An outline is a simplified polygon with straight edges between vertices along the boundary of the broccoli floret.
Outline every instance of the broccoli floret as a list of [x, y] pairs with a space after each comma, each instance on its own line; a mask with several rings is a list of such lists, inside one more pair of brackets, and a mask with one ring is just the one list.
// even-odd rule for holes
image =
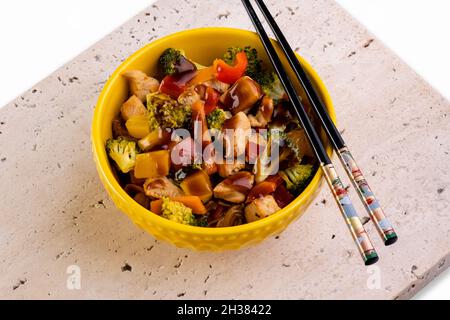
[[232, 65], [234, 64], [236, 56], [236, 54], [243, 51], [243, 49], [239, 47], [231, 47], [227, 49], [223, 57], [224, 60], [227, 64]]
[[269, 73], [264, 79], [264, 80], [261, 84], [260, 82], [261, 87], [265, 94], [273, 99], [275, 104], [280, 100], [281, 100], [285, 97], [286, 93], [282, 84], [278, 76], [274, 73]]
[[192, 111], [190, 107], [186, 105], [180, 105], [166, 104], [159, 109], [160, 122], [163, 127], [176, 129], [184, 127], [191, 119]]
[[283, 146], [287, 136], [286, 131], [286, 125], [282, 124], [282, 125], [271, 124], [267, 133], [271, 141], [271, 143], [275, 143], [279, 146]]
[[208, 127], [210, 129], [214, 129], [221, 130], [224, 122], [227, 118], [226, 112], [223, 109], [217, 108], [216, 109], [209, 114], [208, 114], [206, 118]]
[[164, 51], [159, 60], [162, 67], [163, 71], [166, 75], [172, 75], [189, 71], [193, 71], [197, 69], [197, 65], [200, 68], [204, 67], [191, 61], [185, 57], [185, 52], [182, 50], [171, 48], [169, 48]]
[[176, 201], [171, 200], [164, 196], [162, 207], [162, 216], [167, 219], [175, 222], [187, 225], [197, 225], [197, 221], [195, 217], [192, 212], [192, 209], [187, 207], [181, 203]]
[[204, 215], [202, 216], [196, 220], [196, 224], [195, 225], [199, 227], [207, 227], [209, 226], [208, 217], [209, 216]]
[[285, 180], [286, 184], [288, 190], [292, 191], [301, 192], [306, 187], [313, 175], [313, 165], [297, 165], [280, 172], [281, 177]]
[[167, 95], [160, 93], [151, 93], [147, 95], [147, 107], [149, 119], [149, 124], [150, 130], [154, 130], [161, 127], [161, 126], [158, 119], [158, 109], [167, 103], [174, 103], [174, 100], [173, 100]]
[[191, 119], [192, 111], [190, 107], [186, 105], [180, 105], [177, 101], [172, 99], [168, 95], [160, 93], [152, 93], [147, 96], [147, 108], [149, 116], [149, 125], [151, 130], [161, 127], [175, 129], [184, 127]]
[[138, 152], [136, 142], [128, 140], [122, 137], [118, 137], [117, 139], [109, 139], [106, 144], [106, 149], [108, 154], [111, 159], [113, 159], [119, 168], [123, 173], [127, 173], [133, 169], [135, 165], [136, 155]]
[[176, 67], [180, 62], [181, 58], [183, 54], [181, 50], [173, 49], [174, 48], [169, 48], [164, 51], [159, 60], [165, 74], [170, 75], [175, 74], [177, 71]]

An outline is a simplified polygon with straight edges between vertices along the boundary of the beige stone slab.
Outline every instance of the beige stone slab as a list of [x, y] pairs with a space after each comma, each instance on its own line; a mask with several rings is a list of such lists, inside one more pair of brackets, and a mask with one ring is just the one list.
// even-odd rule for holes
[[[156, 241], [133, 225], [109, 200], [97, 177], [90, 149], [90, 124], [96, 99], [105, 81], [124, 58], [148, 42], [175, 31], [204, 26], [226, 26], [253, 29], [239, 1], [164, 0], [156, 3], [0, 110], [0, 195], [0, 298], [178, 298], [300, 298], [389, 299], [410, 297], [449, 265], [450, 231], [449, 206], [450, 201], [449, 136], [450, 104], [389, 50], [334, 2], [329, 0], [269, 1], [283, 30], [295, 48], [312, 63], [327, 85], [335, 104], [340, 127], [360, 164], [367, 171], [370, 181], [400, 236], [399, 242], [393, 247], [383, 247], [372, 226], [367, 225], [382, 258], [374, 269], [363, 266], [328, 190], [324, 189], [303, 218], [292, 224], [286, 232], [254, 248], [220, 254], [190, 252]], [[81, 290], [68, 290], [66, 284], [69, 265], [78, 265], [81, 271]], [[131, 265], [131, 271], [121, 271], [125, 264]], [[374, 281], [373, 274], [379, 275], [379, 281]]]

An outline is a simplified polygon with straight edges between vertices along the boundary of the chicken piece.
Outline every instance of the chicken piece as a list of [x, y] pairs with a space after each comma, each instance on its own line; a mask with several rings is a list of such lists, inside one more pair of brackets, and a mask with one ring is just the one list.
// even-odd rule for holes
[[148, 76], [143, 72], [139, 70], [127, 70], [122, 75], [129, 81], [130, 91], [132, 95], [136, 95], [142, 102], [145, 102], [147, 94], [157, 92], [159, 89], [159, 85], [160, 85], [159, 81], [153, 78]]
[[[225, 121], [223, 127], [225, 135], [224, 136], [227, 155], [232, 155], [229, 148], [233, 145], [234, 155], [236, 158], [246, 152], [247, 141], [251, 134], [251, 127], [250, 122], [248, 118], [245, 113], [239, 112], [231, 118]], [[230, 132], [227, 132], [227, 129], [230, 129]]]
[[234, 115], [241, 112], [247, 113], [253, 106], [262, 96], [262, 91], [260, 85], [249, 77], [245, 76], [240, 79], [229, 89], [221, 96], [220, 100], [225, 107], [232, 112], [233, 116]]
[[253, 185], [254, 181], [254, 176], [250, 173], [245, 171], [241, 171], [233, 175], [219, 183], [214, 189], [214, 197], [222, 199], [234, 203], [243, 203], [245, 200], [247, 195], [250, 191]]
[[252, 222], [268, 217], [276, 212], [281, 209], [272, 195], [268, 195], [261, 198], [256, 199], [248, 205], [246, 206], [245, 211], [245, 216], [248, 223]]
[[177, 100], [180, 105], [192, 106], [195, 102], [200, 100], [201, 98], [199, 94], [197, 93], [193, 87], [191, 87], [183, 92], [178, 98]]
[[233, 175], [237, 173], [245, 167], [245, 163], [236, 161], [233, 163], [227, 164], [229, 163], [218, 164], [218, 172], [221, 177], [226, 178]]
[[297, 155], [297, 157], [302, 158], [303, 156], [314, 157], [314, 152], [308, 139], [303, 129], [297, 129], [290, 131], [287, 135], [287, 139], [290, 144], [293, 144], [289, 147], [293, 148]]
[[249, 115], [248, 118], [252, 127], [261, 128], [266, 126], [270, 121], [272, 117], [274, 109], [273, 99], [265, 95], [261, 102], [257, 112], [255, 116], [253, 115]]
[[249, 135], [248, 142], [246, 148], [246, 159], [247, 163], [251, 164], [255, 164], [257, 160], [265, 151], [267, 147], [267, 141], [265, 136], [259, 132], [253, 131], [250, 136]]
[[172, 197], [180, 196], [184, 195], [183, 191], [170, 180], [166, 177], [160, 177], [156, 178], [148, 178], [145, 182], [143, 187], [146, 195], [153, 198]]
[[226, 83], [220, 81], [216, 79], [213, 79], [203, 83], [205, 86], [210, 87], [211, 87], [220, 93], [224, 93], [229, 89], [230, 85]]
[[182, 167], [186, 167], [192, 165], [195, 159], [195, 152], [197, 151], [195, 147], [196, 146], [194, 141], [191, 137], [187, 137], [179, 142], [172, 141], [169, 148], [170, 153], [171, 165], [177, 170], [181, 169]]
[[137, 96], [133, 95], [124, 103], [123, 104], [120, 110], [123, 120], [125, 121], [129, 120], [130, 117], [135, 116], [139, 116], [144, 115], [148, 112], [146, 108], [142, 102]]

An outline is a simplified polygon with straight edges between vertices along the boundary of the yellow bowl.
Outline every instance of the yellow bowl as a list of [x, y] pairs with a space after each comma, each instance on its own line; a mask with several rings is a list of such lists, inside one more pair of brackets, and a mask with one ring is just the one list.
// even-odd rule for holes
[[[128, 88], [127, 83], [121, 75], [125, 70], [136, 69], [142, 70], [151, 76], [158, 71], [158, 58], [166, 48], [173, 47], [185, 50], [187, 56], [197, 62], [206, 65], [210, 65], [214, 59], [221, 56], [228, 47], [235, 46], [251, 46], [256, 48], [265, 64], [270, 65], [259, 38], [255, 33], [243, 30], [226, 28], [203, 28], [180, 32], [167, 36], [151, 43], [140, 49], [119, 66], [106, 84], [99, 98], [95, 109], [92, 127], [92, 145], [94, 158], [100, 178], [105, 188], [118, 208], [128, 215], [133, 222], [157, 238], [171, 243], [175, 246], [205, 251], [220, 251], [234, 249], [238, 249], [261, 242], [268, 237], [280, 233], [295, 219], [302, 215], [315, 197], [322, 182], [322, 174], [320, 169], [304, 192], [286, 207], [269, 217], [259, 221], [239, 226], [224, 228], [206, 228], [183, 225], [170, 221], [148, 211], [132, 199], [123, 189], [113, 175], [105, 150], [105, 141], [112, 136], [111, 124], [113, 119], [119, 112], [120, 106], [128, 96]], [[299, 56], [300, 62], [304, 67], [327, 107], [334, 122], [335, 114], [330, 97], [324, 85], [319, 77], [309, 64]], [[332, 149], [327, 143], [327, 152], [331, 157]], [[281, 52], [278, 44], [274, 41], [278, 52]]]

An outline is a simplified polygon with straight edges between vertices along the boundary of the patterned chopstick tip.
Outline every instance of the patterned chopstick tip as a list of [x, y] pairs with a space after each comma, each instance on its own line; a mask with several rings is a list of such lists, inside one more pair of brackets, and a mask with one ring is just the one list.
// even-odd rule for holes
[[378, 232], [386, 245], [393, 244], [398, 238], [396, 233], [394, 230], [392, 225], [386, 217], [384, 212], [366, 180], [348, 148], [341, 148], [339, 153], [347, 171], [355, 186], [362, 201], [375, 225]]
[[342, 213], [345, 218], [348, 227], [355, 241], [359, 251], [366, 265], [370, 265], [378, 261], [378, 256], [360, 219], [352, 203], [347, 191], [339, 177], [335, 169], [332, 165], [325, 165], [323, 168], [327, 181], [330, 185], [337, 202]]

